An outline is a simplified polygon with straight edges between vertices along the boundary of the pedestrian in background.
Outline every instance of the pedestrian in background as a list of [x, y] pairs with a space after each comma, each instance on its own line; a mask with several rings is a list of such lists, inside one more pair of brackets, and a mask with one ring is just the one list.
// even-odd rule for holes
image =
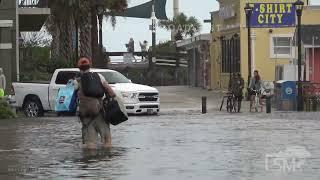
[[142, 60], [146, 57], [147, 51], [148, 43], [145, 39], [142, 44], [140, 41], [140, 45], [142, 54]]
[[238, 102], [238, 112], [240, 112], [242, 100], [243, 98], [244, 79], [242, 78], [240, 73], [236, 73], [234, 76], [234, 78], [232, 82], [231, 87], [232, 93], [233, 93], [235, 97]]
[[251, 78], [249, 86], [250, 103], [250, 112], [253, 104], [253, 103], [255, 95], [254, 91], [252, 90], [258, 91], [257, 93], [259, 97], [260, 103], [261, 106], [261, 90], [264, 86], [262, 82], [261, 76], [259, 75], [259, 71], [257, 70], [254, 71], [254, 76]]
[[129, 42], [128, 43], [127, 45], [126, 43], [127, 50], [128, 52], [133, 53], [134, 53], [134, 42], [133, 38], [130, 38]]
[[234, 73], [233, 72], [229, 81], [228, 87], [228, 91], [232, 92], [232, 87], [234, 80], [235, 82], [236, 74]]
[[0, 98], [4, 96], [4, 92], [6, 88], [6, 78], [3, 72], [3, 70], [4, 69], [0, 68]]

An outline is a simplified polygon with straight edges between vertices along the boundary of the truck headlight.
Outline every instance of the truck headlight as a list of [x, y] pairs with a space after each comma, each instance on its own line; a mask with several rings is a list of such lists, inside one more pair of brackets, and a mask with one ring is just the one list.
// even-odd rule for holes
[[138, 93], [126, 92], [121, 92], [123, 98], [130, 99], [135, 99], [137, 97]]

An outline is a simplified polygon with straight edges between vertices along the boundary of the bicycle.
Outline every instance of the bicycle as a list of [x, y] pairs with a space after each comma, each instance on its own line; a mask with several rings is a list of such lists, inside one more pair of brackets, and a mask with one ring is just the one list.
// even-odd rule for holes
[[251, 90], [255, 95], [254, 94], [254, 99], [252, 99], [254, 100], [250, 99], [250, 113], [254, 107], [256, 113], [257, 111], [258, 113], [258, 108], [261, 108], [261, 112], [262, 110], [262, 106], [260, 102], [260, 96], [259, 98], [260, 90]]
[[250, 113], [253, 107], [255, 110], [255, 112], [259, 112], [259, 107], [261, 110], [260, 112], [264, 111], [263, 110], [263, 103], [259, 100], [263, 98], [258, 96], [261, 94], [261, 97], [263, 93], [270, 93], [270, 90], [268, 89], [263, 90], [265, 91], [257, 90], [251, 90], [255, 95], [254, 94], [254, 99], [252, 100], [250, 100]]
[[227, 102], [226, 107], [227, 111], [231, 113], [234, 112], [238, 112], [239, 104], [238, 106], [238, 101], [234, 94], [231, 92], [227, 92], [226, 96], [224, 96], [221, 103], [220, 110], [221, 112], [224, 102], [224, 100], [227, 99]]

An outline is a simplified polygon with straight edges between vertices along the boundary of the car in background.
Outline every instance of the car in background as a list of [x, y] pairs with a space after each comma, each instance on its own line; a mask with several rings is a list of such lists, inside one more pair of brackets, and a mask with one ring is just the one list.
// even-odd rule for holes
[[[56, 98], [58, 94], [59, 88], [64, 87], [70, 79], [73, 79], [80, 75], [79, 69], [75, 68], [71, 68], [67, 69], [58, 69], [54, 72], [50, 82], [16, 82], [12, 84], [14, 94], [13, 98], [17, 101], [16, 106], [22, 109], [27, 117], [36, 117], [43, 116], [45, 112], [54, 111], [55, 109]], [[127, 110], [128, 114], [141, 114], [145, 113], [152, 114], [158, 114], [160, 110], [160, 99], [159, 92], [156, 88], [144, 85], [132, 83], [130, 80], [120, 73], [116, 71], [107, 69], [91, 69], [92, 72], [96, 72], [104, 76], [118, 97], [121, 97]]]

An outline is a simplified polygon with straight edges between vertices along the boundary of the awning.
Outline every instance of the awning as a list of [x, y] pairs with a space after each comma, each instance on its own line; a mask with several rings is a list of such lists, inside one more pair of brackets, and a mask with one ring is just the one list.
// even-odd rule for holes
[[[140, 5], [129, 8], [124, 11], [124, 13], [120, 14], [116, 14], [116, 16], [130, 17], [137, 18], [144, 18], [149, 19], [151, 18], [152, 8], [153, 1], [151, 0], [151, 1], [144, 3]], [[166, 13], [166, 4], [167, 0], [154, 0], [155, 2], [154, 1], [155, 12], [156, 18], [162, 20], [166, 20], [168, 19]]]

